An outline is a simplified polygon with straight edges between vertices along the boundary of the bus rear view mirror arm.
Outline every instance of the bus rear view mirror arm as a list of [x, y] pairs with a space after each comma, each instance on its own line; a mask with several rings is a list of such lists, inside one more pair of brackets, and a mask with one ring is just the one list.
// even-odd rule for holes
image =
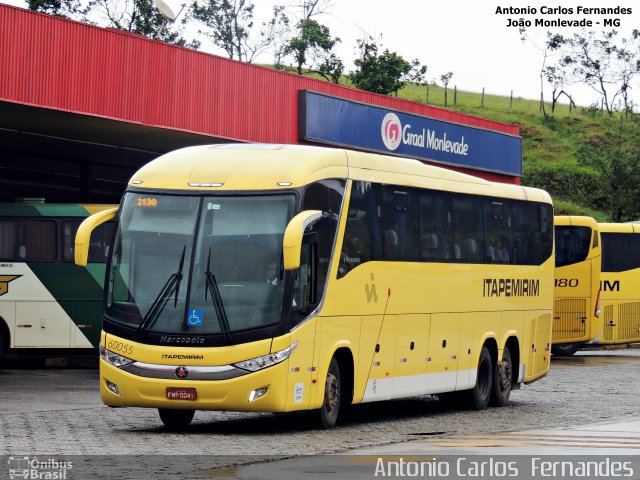
[[74, 255], [75, 264], [79, 266], [86, 266], [88, 261], [88, 257], [91, 233], [100, 225], [115, 218], [115, 217], [119, 208], [115, 207], [90, 216], [83, 221], [80, 225], [75, 236]]
[[300, 261], [301, 249], [304, 232], [307, 226], [321, 217], [322, 212], [318, 210], [308, 210], [299, 213], [290, 221], [286, 228], [283, 240], [283, 248], [284, 270], [294, 270], [300, 267]]

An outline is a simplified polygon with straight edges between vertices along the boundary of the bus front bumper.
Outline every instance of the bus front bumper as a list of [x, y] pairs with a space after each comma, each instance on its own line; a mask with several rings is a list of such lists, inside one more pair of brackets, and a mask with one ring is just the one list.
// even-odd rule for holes
[[102, 401], [107, 405], [113, 407], [138, 407], [230, 411], [284, 412], [286, 401], [288, 360], [264, 369], [233, 378], [214, 380], [196, 380], [185, 378], [157, 378], [133, 374], [100, 359], [100, 390]]

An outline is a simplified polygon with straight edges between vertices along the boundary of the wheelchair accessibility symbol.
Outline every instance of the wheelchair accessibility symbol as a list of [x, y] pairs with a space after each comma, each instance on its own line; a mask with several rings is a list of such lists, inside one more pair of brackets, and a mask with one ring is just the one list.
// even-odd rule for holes
[[200, 327], [204, 325], [204, 309], [190, 309], [188, 312], [187, 325], [190, 327]]

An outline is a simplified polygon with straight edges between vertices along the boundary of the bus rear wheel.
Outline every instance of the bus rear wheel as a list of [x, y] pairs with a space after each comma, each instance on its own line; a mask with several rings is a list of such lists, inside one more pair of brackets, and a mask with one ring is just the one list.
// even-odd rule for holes
[[483, 346], [480, 355], [478, 364], [476, 384], [474, 388], [468, 392], [468, 406], [473, 409], [479, 410], [483, 410], [487, 408], [491, 397], [493, 381], [493, 364], [490, 353], [486, 346]]
[[552, 345], [551, 351], [553, 355], [558, 356], [571, 356], [575, 354], [580, 348], [581, 344], [579, 343], [568, 343], [566, 344], [562, 344]]
[[180, 430], [186, 428], [191, 422], [195, 414], [195, 410], [177, 409], [163, 409], [158, 409], [160, 418], [164, 425], [173, 430]]
[[334, 427], [337, 421], [341, 402], [342, 388], [340, 376], [340, 371], [339, 364], [334, 356], [330, 363], [325, 382], [324, 400], [320, 410], [320, 419], [322, 427], [326, 429]]
[[513, 370], [511, 357], [509, 349], [506, 345], [503, 351], [502, 362], [495, 364], [493, 375], [493, 384], [491, 400], [491, 404], [495, 406], [502, 407], [508, 403], [512, 387], [512, 382]]

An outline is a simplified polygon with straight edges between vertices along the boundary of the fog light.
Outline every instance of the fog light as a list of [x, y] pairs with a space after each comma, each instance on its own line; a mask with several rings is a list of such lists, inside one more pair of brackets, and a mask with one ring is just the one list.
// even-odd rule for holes
[[108, 389], [109, 390], [113, 393], [119, 396], [121, 396], [121, 395], [117, 386], [117, 385], [111, 382], [107, 381], [105, 381]]
[[251, 392], [249, 396], [249, 402], [251, 402], [260, 398], [266, 394], [269, 387], [265, 386], [257, 389]]

